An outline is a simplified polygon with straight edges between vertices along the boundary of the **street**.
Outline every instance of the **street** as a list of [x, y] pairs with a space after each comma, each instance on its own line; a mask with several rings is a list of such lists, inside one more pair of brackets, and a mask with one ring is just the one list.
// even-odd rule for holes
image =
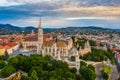
[[104, 64], [97, 64], [98, 65], [95, 65], [96, 76], [97, 74], [96, 79], [97, 80], [103, 80], [100, 70], [103, 65]]
[[110, 75], [110, 80], [117, 80], [118, 78], [119, 73], [118, 72], [116, 65], [112, 65], [109, 67], [111, 67], [113, 71], [112, 72], [111, 77]]
[[[110, 77], [110, 80], [117, 80], [119, 74], [117, 69], [116, 65], [110, 65], [111, 69], [112, 69], [112, 73]], [[96, 64], [95, 66], [96, 76], [97, 74], [96, 80], [103, 80], [100, 70], [103, 65], [104, 64]]]

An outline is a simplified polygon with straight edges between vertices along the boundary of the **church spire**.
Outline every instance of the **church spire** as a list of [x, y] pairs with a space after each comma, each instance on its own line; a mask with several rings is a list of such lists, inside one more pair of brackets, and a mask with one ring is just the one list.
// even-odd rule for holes
[[38, 54], [42, 54], [42, 50], [43, 40], [43, 32], [41, 22], [41, 17], [39, 21], [38, 32], [38, 47], [37, 52]]
[[38, 28], [41, 29], [42, 27], [41, 18], [41, 16], [39, 20], [39, 24]]

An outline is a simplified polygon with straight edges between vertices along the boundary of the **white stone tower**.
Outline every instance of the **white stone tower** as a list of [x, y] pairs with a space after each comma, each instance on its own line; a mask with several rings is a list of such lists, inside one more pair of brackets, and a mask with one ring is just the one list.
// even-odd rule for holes
[[41, 17], [40, 19], [38, 29], [38, 41], [37, 52], [38, 54], [42, 54], [42, 50], [43, 40], [43, 32], [41, 22]]

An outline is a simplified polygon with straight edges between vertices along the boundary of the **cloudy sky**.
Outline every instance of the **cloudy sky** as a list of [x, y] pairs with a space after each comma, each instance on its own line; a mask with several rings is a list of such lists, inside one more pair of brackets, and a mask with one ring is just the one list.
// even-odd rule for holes
[[77, 26], [97, 26], [111, 28], [120, 28], [120, 0], [0, 0], [0, 24], [11, 24], [19, 26], [37, 26], [39, 22], [39, 18], [41, 15], [42, 19], [42, 23], [43, 27], [53, 27], [57, 28], [58, 27]]

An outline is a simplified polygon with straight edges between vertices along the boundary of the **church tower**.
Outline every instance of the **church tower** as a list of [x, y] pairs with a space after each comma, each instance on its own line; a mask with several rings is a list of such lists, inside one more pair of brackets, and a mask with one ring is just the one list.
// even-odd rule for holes
[[43, 32], [41, 22], [41, 17], [40, 19], [38, 29], [38, 41], [37, 52], [38, 54], [42, 54], [42, 50], [43, 40]]

